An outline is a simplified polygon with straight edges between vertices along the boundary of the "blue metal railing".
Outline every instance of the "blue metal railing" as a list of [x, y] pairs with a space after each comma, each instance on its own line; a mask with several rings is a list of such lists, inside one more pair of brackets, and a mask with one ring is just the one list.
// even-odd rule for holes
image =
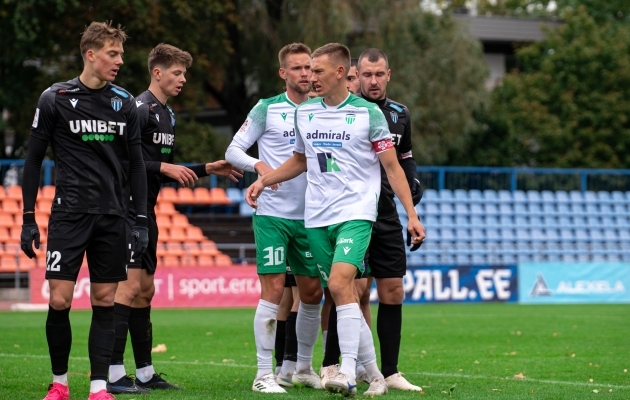
[[[437, 190], [446, 189], [511, 190], [545, 190], [612, 191], [630, 191], [630, 169], [574, 169], [550, 168], [473, 167], [418, 166], [417, 171], [420, 179], [424, 187]], [[0, 160], [0, 176], [3, 184], [22, 184], [21, 170], [24, 164], [24, 159]], [[200, 179], [197, 186], [214, 187], [246, 187], [258, 177], [253, 173], [246, 173], [243, 180], [237, 185], [223, 177], [211, 176]], [[42, 166], [42, 185], [54, 185], [54, 161], [45, 159]], [[12, 172], [7, 180], [7, 172], [14, 167]]]

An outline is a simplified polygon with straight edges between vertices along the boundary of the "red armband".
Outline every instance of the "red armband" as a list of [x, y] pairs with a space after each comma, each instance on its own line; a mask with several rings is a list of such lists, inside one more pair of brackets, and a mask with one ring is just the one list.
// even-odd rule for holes
[[391, 139], [384, 139], [374, 142], [372, 142], [373, 146], [374, 149], [377, 154], [379, 154], [387, 150], [394, 148], [394, 147], [393, 143]]

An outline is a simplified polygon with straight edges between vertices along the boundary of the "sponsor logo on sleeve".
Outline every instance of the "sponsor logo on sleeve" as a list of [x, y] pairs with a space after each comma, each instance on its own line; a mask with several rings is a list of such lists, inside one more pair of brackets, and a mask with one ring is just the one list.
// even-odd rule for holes
[[248, 129], [251, 123], [251, 119], [249, 116], [245, 121], [240, 128], [238, 132], [241, 133], [245, 133]]
[[36, 109], [32, 126], [33, 128], [37, 128], [38, 127], [39, 113], [39, 108], [36, 108]]

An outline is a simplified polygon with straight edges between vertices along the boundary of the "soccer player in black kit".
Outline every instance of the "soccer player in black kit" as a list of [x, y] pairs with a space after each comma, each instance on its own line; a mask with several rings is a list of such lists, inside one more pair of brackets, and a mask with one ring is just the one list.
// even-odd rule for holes
[[[186, 70], [192, 65], [192, 58], [189, 53], [167, 44], [159, 44], [148, 55], [148, 67], [151, 78], [150, 88], [134, 99], [142, 141], [142, 151], [148, 186], [147, 200], [149, 237], [148, 248], [144, 256], [129, 255], [128, 280], [119, 284], [114, 303], [115, 323], [115, 339], [109, 374], [107, 389], [110, 393], [146, 393], [148, 389], [180, 389], [161, 378], [153, 368], [151, 355], [152, 345], [152, 325], [150, 319], [151, 301], [155, 292], [154, 277], [157, 264], [158, 227], [154, 210], [162, 182], [178, 182], [184, 186], [191, 186], [200, 177], [212, 174], [227, 176], [236, 182], [242, 171], [234, 169], [225, 161], [196, 165], [189, 168], [174, 164], [175, 127], [176, 123], [174, 111], [166, 104], [169, 97], [179, 95], [186, 80]], [[128, 331], [130, 335], [136, 366], [135, 381], [126, 374], [123, 361]], [[135, 210], [131, 209], [127, 219], [129, 230], [137, 218]]]
[[[410, 384], [397, 369], [400, 346], [402, 322], [402, 303], [404, 298], [403, 279], [406, 273], [406, 259], [405, 244], [402, 234], [402, 227], [394, 200], [394, 195], [383, 168], [381, 167], [382, 180], [381, 195], [379, 199], [377, 220], [373, 225], [371, 241], [365, 257], [371, 276], [375, 278], [379, 299], [377, 319], [377, 331], [380, 345], [381, 369], [389, 389], [421, 391], [420, 387]], [[418, 203], [422, 195], [422, 190], [416, 176], [416, 163], [412, 156], [411, 125], [409, 110], [405, 106], [386, 97], [386, 88], [391, 75], [386, 54], [379, 49], [371, 48], [366, 50], [359, 56], [358, 69], [362, 97], [377, 104], [387, 120], [399, 161], [409, 183], [413, 198], [414, 204]], [[411, 251], [417, 250], [420, 244], [411, 246]]]
[[21, 247], [30, 258], [34, 257], [33, 240], [39, 249], [40, 235], [33, 215], [40, 179], [41, 163], [50, 142], [54, 154], [56, 177], [56, 189], [49, 225], [46, 258], [46, 275], [50, 288], [50, 300], [46, 326], [46, 334], [54, 379], [44, 400], [65, 400], [69, 398], [67, 370], [72, 338], [69, 314], [75, 284], [83, 258], [87, 254], [91, 285], [92, 318], [88, 342], [91, 376], [89, 400], [107, 400], [113, 397], [106, 392], [106, 379], [114, 341], [114, 295], [119, 282], [126, 279], [127, 238], [125, 220], [129, 190], [133, 197], [137, 218], [133, 227], [131, 249], [140, 257], [145, 251], [148, 241], [146, 210], [146, 181], [134, 98], [127, 91], [111, 83], [115, 78], [122, 63], [123, 46], [126, 36], [123, 30], [108, 23], [92, 22], [82, 35], [80, 47], [85, 66], [80, 76], [67, 82], [55, 83], [41, 95], [34, 118], [24, 170], [23, 189], [24, 210]]

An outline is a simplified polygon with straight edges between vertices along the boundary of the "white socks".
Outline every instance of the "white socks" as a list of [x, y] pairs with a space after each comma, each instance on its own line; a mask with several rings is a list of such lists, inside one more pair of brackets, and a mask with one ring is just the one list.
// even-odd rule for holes
[[373, 337], [370, 328], [362, 316], [361, 322], [360, 335], [360, 343], [357, 356], [359, 363], [365, 367], [370, 382], [377, 378], [384, 378], [377, 366], [376, 359], [375, 348], [373, 342]]
[[115, 382], [117, 381], [126, 375], [126, 371], [124, 365], [110, 365], [109, 368], [109, 382]]
[[275, 346], [276, 322], [277, 313], [279, 306], [261, 299], [258, 304], [255, 314], [254, 321], [254, 331], [257, 354], [258, 370], [256, 379], [273, 372], [272, 365], [272, 352]]
[[68, 379], [67, 372], [66, 374], [60, 375], [53, 375], [53, 383], [59, 383], [67, 386], [68, 384]]
[[155, 371], [153, 365], [149, 365], [149, 366], [141, 368], [136, 370], [136, 378], [140, 380], [140, 381], [144, 383], [148, 382], [152, 378], [155, 373]]
[[358, 303], [352, 303], [345, 305], [336, 307], [337, 313], [337, 317], [339, 344], [341, 352], [342, 360], [340, 371], [346, 373], [352, 380], [356, 380], [356, 362], [359, 345], [359, 335], [356, 334], [361, 330], [362, 314]]
[[103, 390], [106, 390], [106, 381], [104, 380], [94, 380], [90, 381], [90, 393], [96, 393]]
[[321, 320], [319, 304], [312, 305], [300, 302], [296, 323], [296, 330], [298, 345], [296, 372], [309, 372], [312, 366], [313, 349], [318, 337], [320, 324]]

